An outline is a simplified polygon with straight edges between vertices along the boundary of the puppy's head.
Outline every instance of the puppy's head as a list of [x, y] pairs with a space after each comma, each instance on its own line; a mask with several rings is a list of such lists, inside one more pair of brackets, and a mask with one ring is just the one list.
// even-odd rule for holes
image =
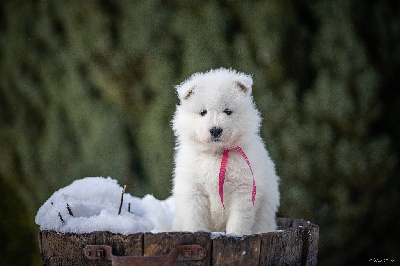
[[180, 102], [177, 108], [173, 121], [173, 128], [180, 143], [184, 141], [193, 141], [199, 144], [204, 149], [218, 150], [237, 146], [241, 140], [252, 134], [257, 134], [261, 120], [259, 114], [254, 105], [251, 94], [253, 81], [249, 75], [232, 70], [222, 68], [202, 73], [198, 73], [194, 74], [188, 79], [176, 87]]

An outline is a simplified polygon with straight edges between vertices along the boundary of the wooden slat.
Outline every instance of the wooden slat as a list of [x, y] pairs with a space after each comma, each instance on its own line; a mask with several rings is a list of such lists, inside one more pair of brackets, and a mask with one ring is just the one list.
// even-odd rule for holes
[[43, 265], [111, 265], [111, 262], [103, 261], [92, 261], [85, 257], [83, 253], [83, 249], [86, 245], [95, 244], [106, 244], [112, 246], [114, 254], [123, 256], [132, 255], [137, 255], [141, 256], [143, 253], [142, 243], [143, 235], [142, 233], [126, 236], [119, 234], [115, 234], [108, 232], [96, 232], [84, 234], [77, 234], [71, 233], [63, 234], [59, 234], [53, 231], [42, 231], [38, 235]]
[[192, 261], [184, 263], [177, 263], [174, 265], [210, 265], [211, 259], [211, 234], [208, 232], [197, 232], [193, 233], [189, 232], [169, 232], [165, 233], [159, 233], [155, 234], [151, 233], [144, 233], [144, 256], [156, 256], [168, 254], [171, 250], [180, 245], [188, 245], [195, 244], [203, 246], [206, 250], [206, 258], [202, 261]]
[[119, 234], [115, 234], [110, 232], [95, 232], [96, 238], [96, 242], [93, 244], [102, 245], [110, 245], [112, 248], [113, 255], [118, 256], [143, 256], [143, 233], [133, 234], [127, 236]]
[[260, 235], [253, 235], [237, 237], [231, 236], [221, 235], [221, 236], [214, 238], [213, 241], [212, 265], [259, 265], [260, 247], [261, 239]]
[[303, 265], [316, 265], [317, 263], [318, 244], [319, 238], [319, 227], [315, 225], [310, 223], [306, 223], [302, 229], [303, 233]]
[[261, 235], [261, 244], [260, 261], [260, 265], [301, 265], [302, 261], [303, 243], [302, 237], [303, 236], [301, 231], [291, 228], [282, 231], [267, 233]]

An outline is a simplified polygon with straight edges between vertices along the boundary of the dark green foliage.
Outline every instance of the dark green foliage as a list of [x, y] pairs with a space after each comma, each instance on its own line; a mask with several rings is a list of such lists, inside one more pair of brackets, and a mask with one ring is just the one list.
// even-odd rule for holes
[[39, 248], [35, 234], [37, 230], [31, 220], [29, 213], [27, 212], [26, 205], [21, 198], [16, 186], [0, 177], [0, 261], [0, 265], [28, 265], [35, 264], [39, 265], [40, 259]]
[[[223, 66], [254, 74], [254, 97], [264, 119], [261, 132], [281, 178], [281, 216], [308, 219], [320, 226], [320, 244], [319, 263], [324, 264], [365, 264], [371, 258], [400, 260], [398, 253], [400, 247], [395, 232], [399, 231], [399, 170], [400, 138], [399, 113], [400, 95], [398, 91], [400, 62], [400, 4], [395, 1], [309, 1], [160, 1], [57, 1], [9, 1], [0, 3], [0, 174], [5, 183], [17, 184], [32, 225], [34, 215], [42, 203], [56, 190], [86, 176], [111, 176], [127, 186], [127, 191], [139, 197], [151, 192], [160, 199], [170, 194], [174, 139], [170, 124], [177, 100], [173, 86], [195, 72]], [[4, 200], [13, 202], [14, 194], [9, 192]], [[33, 240], [20, 237], [21, 243]]]

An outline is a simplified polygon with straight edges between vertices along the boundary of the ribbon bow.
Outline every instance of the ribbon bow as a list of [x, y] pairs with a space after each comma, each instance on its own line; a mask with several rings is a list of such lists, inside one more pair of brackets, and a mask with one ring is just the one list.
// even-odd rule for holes
[[[220, 169], [219, 178], [219, 193], [221, 200], [223, 210], [225, 210], [225, 207], [223, 201], [223, 187], [225, 179], [227, 161], [229, 152], [229, 149], [225, 149], [222, 157]], [[246, 155], [240, 147], [235, 147], [235, 151], [236, 149], [242, 156], [246, 161], [250, 169], [252, 176], [253, 180], [252, 193], [252, 201], [253, 205], [254, 205], [256, 193], [256, 188], [255, 181], [251, 165]]]

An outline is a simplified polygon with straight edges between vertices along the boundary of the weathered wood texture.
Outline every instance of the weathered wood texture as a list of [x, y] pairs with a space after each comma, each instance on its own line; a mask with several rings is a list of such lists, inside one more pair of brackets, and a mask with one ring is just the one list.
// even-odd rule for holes
[[96, 232], [85, 234], [76, 234], [70, 233], [64, 234], [60, 234], [53, 231], [41, 231], [38, 236], [41, 255], [43, 265], [111, 265], [111, 262], [105, 261], [91, 261], [84, 256], [83, 249], [86, 245], [95, 244], [106, 244], [112, 246], [113, 254], [119, 256], [143, 256], [143, 233], [126, 236], [119, 234], [115, 234], [108, 232]]
[[177, 263], [174, 265], [210, 265], [211, 257], [211, 240], [209, 232], [197, 232], [193, 233], [185, 232], [169, 232], [165, 233], [160, 233], [156, 234], [150, 233], [144, 233], [144, 241], [143, 256], [156, 256], [161, 255], [168, 254], [171, 250], [180, 245], [198, 244], [206, 248], [206, 258], [200, 262], [190, 261], [183, 263]]
[[88, 234], [60, 234], [53, 231], [41, 231], [38, 236], [43, 265], [111, 265], [111, 261], [99, 260], [89, 260], [83, 253], [83, 248], [87, 245], [98, 245], [102, 244], [111, 246], [113, 254], [117, 256], [158, 256], [167, 254], [176, 247], [180, 245], [200, 245], [206, 249], [206, 256], [202, 261], [178, 262], [174, 265], [316, 265], [317, 259], [319, 227], [305, 220], [297, 219], [277, 218], [278, 230], [274, 232], [245, 236], [216, 235], [209, 232], [171, 232], [152, 234], [154, 233], [140, 233], [127, 236], [105, 232], [96, 232]]
[[296, 219], [278, 218], [277, 221], [278, 227], [278, 231], [271, 233], [266, 233], [261, 235], [261, 244], [260, 265], [316, 265], [317, 261], [319, 230], [318, 226], [301, 219]]
[[213, 239], [212, 265], [259, 265], [260, 248], [261, 240], [260, 235], [251, 235], [247, 236], [240, 237], [230, 236], [221, 236]]

